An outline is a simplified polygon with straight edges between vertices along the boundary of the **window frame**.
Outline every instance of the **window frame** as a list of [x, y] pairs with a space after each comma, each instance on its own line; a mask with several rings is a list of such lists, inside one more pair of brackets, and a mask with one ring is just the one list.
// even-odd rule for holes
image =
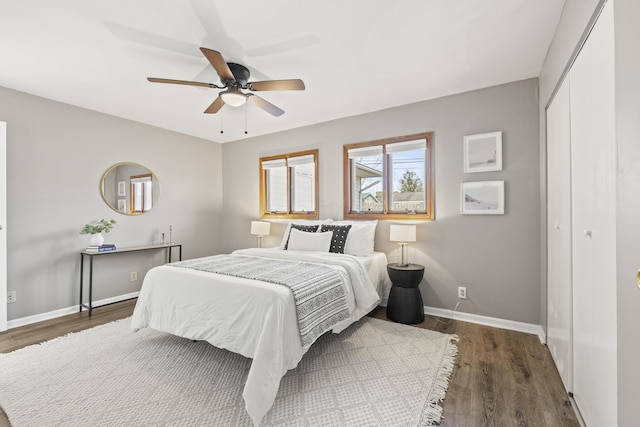
[[[434, 131], [422, 133], [343, 145], [343, 214], [345, 219], [351, 219], [364, 220], [368, 219], [391, 220], [435, 220], [434, 179]], [[389, 155], [386, 151], [386, 145], [396, 143], [422, 139], [426, 140], [424, 187], [426, 195], [426, 210], [413, 213], [389, 210], [389, 193], [391, 173], [389, 169]], [[382, 212], [360, 212], [351, 210], [352, 196], [352, 181], [351, 173], [353, 169], [348, 154], [349, 149], [369, 147], [382, 146], [383, 150], [382, 176], [383, 206]]]
[[[129, 214], [136, 215], [144, 213], [150, 210], [153, 206], [153, 178], [151, 173], [147, 174], [130, 176], [130, 189], [129, 193], [130, 195], [129, 199], [130, 205]], [[136, 189], [138, 185], [141, 185], [141, 194], [139, 197]], [[146, 194], [147, 185], [150, 187], [150, 194]], [[141, 206], [138, 211], [137, 207], [139, 201]]]
[[[319, 149], [308, 150], [264, 157], [260, 157], [259, 162], [260, 210], [260, 218], [265, 219], [281, 219], [285, 218], [292, 219], [318, 219], [319, 215]], [[288, 161], [289, 158], [299, 157], [313, 154], [314, 158], [314, 211], [306, 212], [297, 212], [292, 210], [292, 190], [293, 180], [292, 173], [293, 167], [287, 164], [287, 182], [286, 186], [287, 190], [287, 212], [273, 212], [267, 211], [267, 170], [262, 167], [263, 162], [277, 160], [283, 160]]]

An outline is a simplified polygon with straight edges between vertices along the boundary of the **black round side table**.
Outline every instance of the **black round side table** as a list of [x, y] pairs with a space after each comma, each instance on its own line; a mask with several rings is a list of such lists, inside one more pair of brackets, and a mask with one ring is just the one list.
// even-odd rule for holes
[[388, 318], [395, 322], [407, 324], [412, 324], [421, 323], [424, 319], [424, 308], [421, 294], [418, 287], [424, 275], [424, 266], [416, 264], [410, 264], [403, 266], [396, 264], [388, 264], [387, 269], [392, 285], [387, 304], [386, 313]]

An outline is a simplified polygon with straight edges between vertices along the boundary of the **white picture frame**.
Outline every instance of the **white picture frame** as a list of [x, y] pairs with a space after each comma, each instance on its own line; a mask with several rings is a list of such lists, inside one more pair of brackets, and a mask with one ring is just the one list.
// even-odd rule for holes
[[494, 171], [502, 171], [502, 131], [493, 132], [466, 136], [464, 138], [464, 173], [470, 173]]
[[460, 204], [461, 214], [480, 215], [502, 215], [505, 211], [504, 181], [482, 181], [480, 182], [462, 182], [460, 190]]
[[118, 184], [118, 196], [125, 196], [126, 194], [126, 182], [124, 181], [119, 181]]
[[117, 200], [117, 207], [119, 212], [126, 213], [126, 199], [122, 198]]

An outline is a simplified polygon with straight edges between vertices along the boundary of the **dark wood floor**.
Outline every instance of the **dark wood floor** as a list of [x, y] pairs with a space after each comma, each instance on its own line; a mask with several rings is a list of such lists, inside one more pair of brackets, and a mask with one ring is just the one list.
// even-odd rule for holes
[[[416, 326], [445, 333], [458, 335], [458, 354], [445, 399], [442, 405], [444, 420], [439, 424], [443, 427], [515, 426], [550, 427], [580, 426], [547, 347], [540, 343], [538, 336], [459, 321], [425, 316], [425, 320]], [[386, 309], [379, 307], [370, 314], [377, 318], [386, 319]]]
[[[445, 400], [442, 405], [444, 418], [440, 425], [444, 427], [478, 427], [482, 426], [505, 427], [509, 426], [552, 427], [579, 426], [577, 419], [548, 350], [539, 340], [537, 336], [458, 321], [426, 316], [425, 322], [414, 326], [459, 335], [458, 354]], [[130, 316], [135, 304], [135, 299], [95, 309], [91, 318], [85, 312], [74, 314], [0, 333], [0, 354], [60, 336]], [[386, 320], [385, 308], [379, 307], [369, 315]], [[0, 427], [11, 427], [6, 417], [0, 410]]]

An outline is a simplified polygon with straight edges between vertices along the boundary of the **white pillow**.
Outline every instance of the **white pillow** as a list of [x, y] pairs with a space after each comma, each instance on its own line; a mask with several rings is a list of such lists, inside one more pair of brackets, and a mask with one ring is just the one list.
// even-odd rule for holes
[[306, 232], [292, 228], [290, 233], [287, 250], [308, 251], [313, 251], [328, 252], [330, 247], [333, 234], [333, 231], [323, 232]]
[[335, 221], [331, 223], [334, 225], [352, 225], [352, 226], [347, 237], [344, 253], [362, 257], [371, 255], [374, 251], [375, 237], [375, 233], [378, 222], [378, 220], [370, 220], [368, 221]]
[[295, 220], [289, 223], [288, 223], [282, 238], [279, 248], [284, 250], [288, 240], [291, 228], [291, 224], [308, 225], [313, 225], [328, 224], [332, 222], [332, 219], [327, 219], [325, 220]]

